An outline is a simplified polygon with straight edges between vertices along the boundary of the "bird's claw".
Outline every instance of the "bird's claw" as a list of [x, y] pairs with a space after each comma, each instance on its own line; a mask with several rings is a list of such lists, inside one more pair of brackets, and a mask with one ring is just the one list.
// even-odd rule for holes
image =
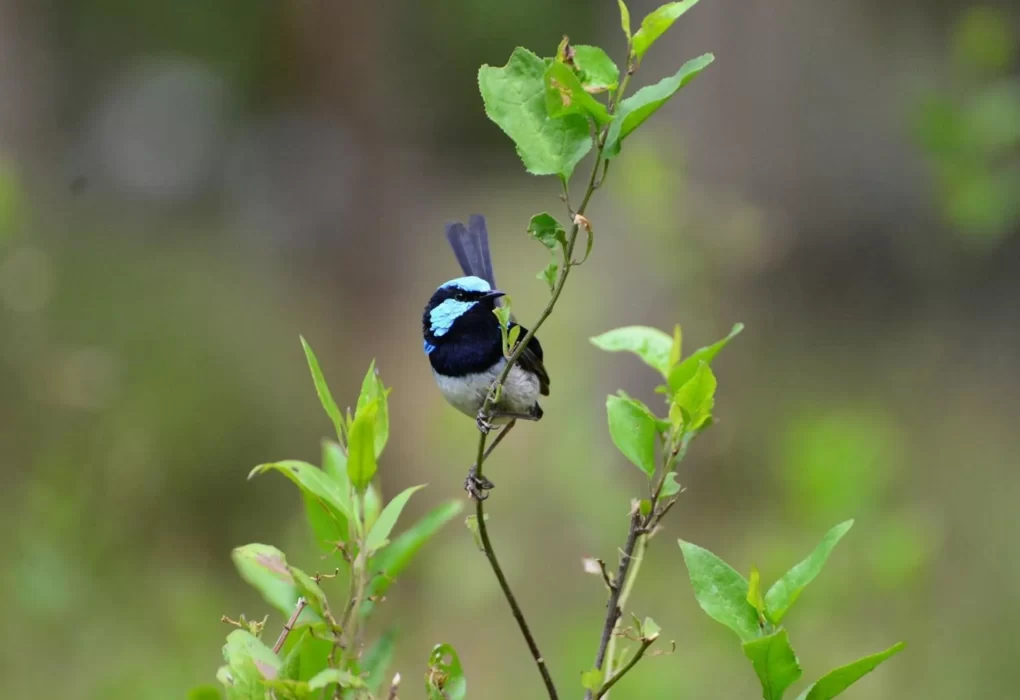
[[493, 424], [491, 420], [491, 416], [487, 413], [479, 412], [476, 418], [476, 426], [481, 433], [487, 435], [493, 428]]
[[487, 499], [489, 495], [487, 492], [496, 486], [486, 477], [477, 475], [477, 467], [473, 466], [466, 477], [464, 487], [472, 499], [478, 501], [482, 501]]

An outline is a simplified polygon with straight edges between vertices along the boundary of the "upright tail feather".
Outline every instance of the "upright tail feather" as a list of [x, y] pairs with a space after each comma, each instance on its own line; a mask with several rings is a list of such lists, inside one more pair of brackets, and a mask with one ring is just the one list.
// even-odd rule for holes
[[490, 252], [485, 218], [480, 215], [472, 215], [466, 228], [462, 222], [449, 223], [446, 227], [446, 237], [455, 254], [462, 269], [465, 274], [479, 277], [486, 280], [495, 290], [496, 286]]

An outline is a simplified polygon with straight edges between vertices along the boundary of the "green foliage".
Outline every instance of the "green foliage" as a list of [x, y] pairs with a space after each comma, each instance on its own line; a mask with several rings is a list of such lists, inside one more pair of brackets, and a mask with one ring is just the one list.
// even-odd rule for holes
[[555, 251], [558, 246], [565, 249], [567, 244], [566, 231], [556, 218], [546, 212], [532, 216], [527, 229], [528, 234], [540, 242], [551, 251]]
[[385, 680], [386, 672], [392, 661], [395, 652], [397, 633], [396, 627], [391, 627], [366, 651], [361, 661], [361, 668], [366, 675], [365, 684], [371, 693], [378, 694]]
[[830, 529], [809, 556], [791, 569], [770, 588], [765, 598], [768, 617], [774, 623], [778, 624], [806, 587], [820, 573], [833, 549], [843, 536], [850, 530], [854, 521], [850, 519]]
[[350, 429], [347, 469], [348, 477], [352, 486], [358, 491], [365, 491], [377, 472], [377, 460], [375, 454], [375, 429], [379, 405], [379, 401], [373, 400], [357, 411]]
[[551, 261], [538, 273], [537, 278], [546, 282], [551, 292], [554, 290], [559, 272], [559, 264], [554, 260]]
[[317, 359], [311, 347], [302, 335], [300, 338], [312, 376], [316, 391], [323, 408], [334, 425], [338, 439], [343, 443], [346, 430], [346, 426], [340, 410], [331, 394]]
[[264, 697], [263, 687], [266, 680], [276, 678], [281, 665], [278, 656], [259, 639], [246, 630], [234, 630], [228, 636], [223, 649], [223, 654], [226, 664], [227, 673], [220, 675], [221, 680], [229, 680], [226, 684], [228, 698], [249, 699]]
[[564, 179], [569, 179], [576, 165], [590, 151], [592, 144], [587, 119], [577, 114], [569, 114], [560, 118], [551, 117], [547, 110], [544, 78], [547, 66], [545, 61], [526, 49], [517, 48], [505, 67], [482, 66], [478, 75], [479, 86], [483, 99], [487, 116], [501, 128], [514, 142], [518, 153], [528, 171], [536, 175], [558, 175]]
[[573, 68], [557, 60], [550, 63], [544, 75], [545, 97], [548, 116], [556, 119], [567, 115], [574, 114], [592, 118], [600, 125], [610, 122], [613, 118], [608, 112], [607, 107], [589, 94]]
[[616, 90], [619, 84], [619, 69], [606, 52], [599, 47], [584, 45], [573, 45], [573, 62], [577, 69], [577, 75], [586, 92], [595, 93], [607, 90], [612, 91]]
[[628, 7], [623, 0], [617, 0], [621, 18], [621, 28], [630, 46], [632, 37], [630, 15]]
[[434, 648], [429, 657], [429, 667], [425, 677], [425, 686], [429, 700], [465, 700], [467, 683], [458, 654], [450, 644], [441, 644]]
[[640, 61], [648, 50], [672, 25], [675, 21], [698, 2], [698, 0], [684, 0], [680, 2], [671, 2], [658, 8], [644, 18], [638, 31], [633, 34], [631, 43], [633, 56]]
[[901, 642], [881, 652], [859, 659], [852, 663], [833, 670], [807, 688], [798, 696], [798, 700], [830, 700], [839, 695], [846, 689], [858, 680], [872, 671], [883, 662], [901, 651], [905, 648], [905, 644]]
[[250, 585], [259, 591], [268, 603], [285, 615], [289, 615], [301, 595], [285, 556], [280, 550], [269, 545], [259, 544], [250, 544], [233, 550], [232, 557], [240, 575]]
[[590, 339], [592, 343], [601, 349], [610, 352], [628, 351], [638, 355], [646, 364], [660, 372], [664, 377], [668, 376], [670, 368], [671, 349], [673, 344], [673, 338], [658, 329], [644, 326], [629, 326], [611, 330]]
[[639, 402], [632, 399], [610, 395], [607, 399], [607, 409], [610, 434], [615, 445], [625, 456], [651, 479], [654, 475], [656, 467], [655, 448], [659, 431], [654, 416]]
[[610, 127], [606, 144], [606, 155], [611, 158], [619, 154], [622, 142], [677, 93], [682, 88], [690, 82], [715, 59], [712, 54], [706, 54], [686, 62], [675, 75], [663, 79], [654, 85], [647, 86], [638, 91], [632, 96], [621, 101], [616, 119]]
[[710, 366], [715, 357], [729, 342], [743, 330], [743, 324], [737, 322], [726, 337], [709, 346], [698, 349], [671, 370], [668, 379], [668, 385], [670, 393], [674, 393], [693, 377], [702, 362]]
[[673, 397], [672, 403], [680, 409], [683, 419], [684, 429], [690, 432], [700, 431], [711, 419], [714, 406], [714, 396], [717, 385], [717, 380], [708, 365], [703, 360], [699, 365], [693, 377], [678, 388]]
[[751, 641], [744, 642], [742, 646], [745, 655], [751, 662], [761, 684], [764, 700], [781, 700], [786, 691], [802, 674], [797, 657], [789, 643], [788, 635], [785, 629], [779, 629], [777, 632]]
[[702, 609], [713, 619], [731, 629], [745, 642], [757, 638], [760, 631], [756, 610], [747, 602], [749, 584], [740, 574], [712, 552], [691, 543], [679, 540], [680, 545], [697, 601]]
[[583, 689], [595, 691], [601, 687], [604, 678], [604, 674], [603, 670], [594, 668], [581, 673], [581, 684]]
[[395, 497], [386, 505], [378, 519], [371, 528], [368, 534], [365, 547], [369, 555], [389, 543], [388, 537], [407, 502], [415, 492], [425, 487], [425, 484], [407, 488]]
[[376, 368], [373, 360], [364, 378], [356, 409], [358, 413], [373, 403], [377, 406], [373, 430], [375, 456], [377, 460], [385, 447], [389, 434], [388, 396], [389, 390], [384, 386]]

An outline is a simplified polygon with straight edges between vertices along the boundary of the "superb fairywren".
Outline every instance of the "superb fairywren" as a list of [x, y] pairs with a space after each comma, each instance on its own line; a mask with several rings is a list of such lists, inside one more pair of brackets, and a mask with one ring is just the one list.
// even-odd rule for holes
[[[498, 443], [517, 419], [538, 420], [544, 414], [538, 403], [539, 395], [549, 395], [549, 377], [543, 365], [543, 351], [537, 337], [532, 339], [507, 377], [492, 415], [478, 415], [493, 384], [506, 365], [499, 322], [493, 311], [504, 293], [496, 288], [489, 248], [488, 236], [484, 216], [472, 215], [466, 228], [460, 221], [446, 226], [446, 235], [465, 276], [450, 280], [438, 287], [425, 308], [423, 316], [424, 350], [429, 359], [437, 385], [448, 402], [465, 414], [476, 417], [479, 428], [486, 433], [494, 422], [508, 423], [507, 427], [497, 438]], [[491, 489], [491, 481], [473, 485]], [[475, 491], [469, 475], [469, 490]], [[520, 337], [528, 332], [521, 326]], [[511, 319], [510, 327], [518, 325]]]

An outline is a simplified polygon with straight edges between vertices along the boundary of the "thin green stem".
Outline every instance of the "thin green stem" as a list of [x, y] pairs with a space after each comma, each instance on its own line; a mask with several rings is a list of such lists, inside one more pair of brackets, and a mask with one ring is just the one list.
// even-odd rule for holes
[[[643, 534], [638, 536], [632, 556], [632, 562], [620, 596], [617, 604], [621, 612], [613, 626], [605, 659], [605, 676], [612, 676], [619, 630], [621, 625], [622, 611], [625, 609], [639, 572], [647, 544], [647, 535]], [[602, 697], [608, 690], [609, 682], [597, 697]]]
[[[598, 700], [604, 697], [608, 697], [609, 690], [633, 668], [644, 655], [647, 650], [654, 642], [657, 638], [642, 639], [641, 645], [630, 660], [615, 674], [611, 676], [601, 688], [595, 696], [595, 700]], [[607, 666], [607, 674], [609, 672]]]

